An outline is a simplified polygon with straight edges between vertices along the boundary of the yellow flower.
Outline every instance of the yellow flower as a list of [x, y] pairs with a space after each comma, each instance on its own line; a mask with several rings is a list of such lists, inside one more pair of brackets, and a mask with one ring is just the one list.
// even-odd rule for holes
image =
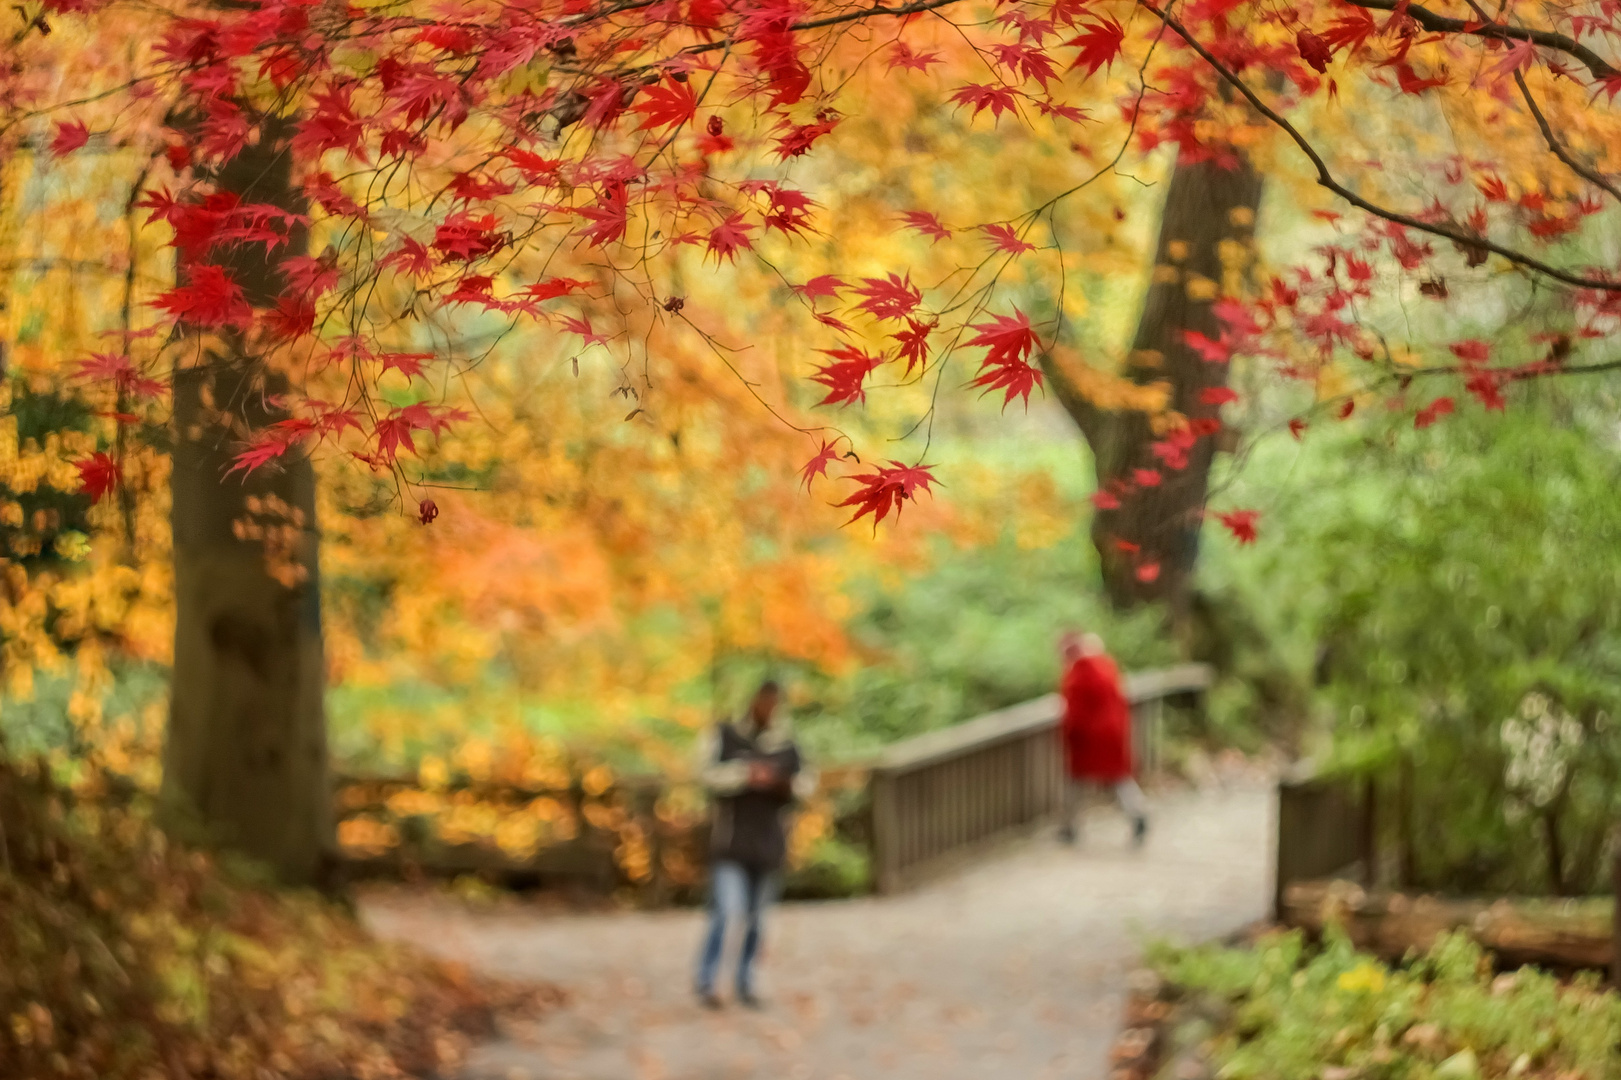
[[1338, 988], [1345, 991], [1375, 994], [1384, 989], [1386, 982], [1385, 974], [1378, 965], [1365, 961], [1356, 967], [1340, 975], [1337, 982]]

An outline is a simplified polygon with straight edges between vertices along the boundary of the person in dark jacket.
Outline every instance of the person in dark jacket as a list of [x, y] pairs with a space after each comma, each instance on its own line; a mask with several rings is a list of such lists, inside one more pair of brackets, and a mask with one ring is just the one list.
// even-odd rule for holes
[[784, 721], [776, 717], [782, 691], [775, 681], [762, 683], [740, 721], [718, 724], [701, 747], [701, 778], [713, 801], [709, 917], [699, 961], [696, 990], [703, 1003], [712, 1008], [721, 1006], [715, 989], [729, 928], [742, 926], [742, 942], [735, 975], [738, 1001], [753, 1008], [761, 1005], [754, 988], [753, 969], [760, 946], [763, 914], [778, 892], [787, 846], [786, 817], [794, 799], [806, 797], [814, 787], [814, 777], [805, 766]]

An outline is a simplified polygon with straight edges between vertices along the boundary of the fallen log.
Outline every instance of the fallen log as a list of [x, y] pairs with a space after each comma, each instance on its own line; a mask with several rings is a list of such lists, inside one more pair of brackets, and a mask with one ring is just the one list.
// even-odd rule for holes
[[1284, 891], [1281, 915], [1284, 924], [1320, 934], [1329, 923], [1338, 923], [1358, 948], [1392, 961], [1428, 950], [1442, 933], [1461, 930], [1507, 965], [1537, 965], [1564, 968], [1609, 969], [1614, 951], [1614, 901], [1606, 896], [1588, 899], [1510, 898], [1493, 900], [1448, 898], [1368, 889], [1351, 882], [1334, 880], [1291, 883]]

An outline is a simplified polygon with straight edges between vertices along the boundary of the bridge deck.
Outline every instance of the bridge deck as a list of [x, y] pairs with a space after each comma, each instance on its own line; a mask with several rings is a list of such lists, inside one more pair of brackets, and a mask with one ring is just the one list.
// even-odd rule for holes
[[1010, 845], [964, 871], [894, 897], [784, 906], [775, 912], [761, 975], [768, 1010], [705, 1012], [688, 992], [701, 917], [692, 911], [590, 915], [547, 914], [518, 908], [482, 914], [424, 899], [373, 899], [365, 912], [377, 929], [505, 977], [544, 979], [564, 986], [572, 999], [562, 1010], [477, 1052], [465, 1076], [477, 1080], [1105, 1080], [1105, 1056], [1119, 1017], [1125, 981], [1145, 937], [1200, 938], [1228, 932], [1265, 915], [1269, 904], [1270, 791], [1252, 785], [1171, 795], [1155, 801], [1155, 828], [1144, 851], [1129, 851], [1124, 822], [1103, 808], [1089, 815], [1081, 847], [1064, 849], [1048, 834]]

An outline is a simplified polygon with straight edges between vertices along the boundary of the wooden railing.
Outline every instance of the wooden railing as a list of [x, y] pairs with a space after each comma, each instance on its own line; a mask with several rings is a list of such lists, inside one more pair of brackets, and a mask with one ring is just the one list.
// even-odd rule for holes
[[[1062, 805], [1063, 765], [1057, 731], [1060, 703], [1056, 693], [889, 746], [871, 767], [870, 783], [873, 883], [879, 892], [894, 892], [954, 857], [1052, 818]], [[1189, 698], [1199, 702], [1211, 681], [1211, 670], [1202, 664], [1134, 673], [1126, 677], [1126, 694], [1132, 706], [1134, 738], [1141, 767], [1148, 772], [1158, 767], [1164, 705], [1168, 699]]]

